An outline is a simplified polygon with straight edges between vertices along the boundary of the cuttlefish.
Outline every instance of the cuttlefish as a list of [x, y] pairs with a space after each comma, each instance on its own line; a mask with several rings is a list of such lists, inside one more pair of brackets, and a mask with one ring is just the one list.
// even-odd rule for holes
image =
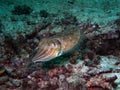
[[42, 39], [43, 40], [40, 40], [38, 47], [37, 53], [36, 54], [33, 58], [32, 61], [35, 62], [44, 61], [48, 61], [53, 59], [66, 53], [70, 52], [76, 48], [79, 44], [82, 39], [82, 34], [80, 30], [70, 30], [65, 32], [59, 33], [51, 37]]

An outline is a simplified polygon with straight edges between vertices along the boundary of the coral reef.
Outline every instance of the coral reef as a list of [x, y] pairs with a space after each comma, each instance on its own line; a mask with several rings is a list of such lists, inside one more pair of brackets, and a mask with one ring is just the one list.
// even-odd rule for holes
[[[115, 32], [119, 33], [109, 32], [105, 34], [94, 35], [94, 31], [96, 32], [101, 27], [94, 29], [93, 24], [87, 23], [79, 25], [79, 28], [83, 30], [85, 33], [88, 32], [86, 35], [89, 38], [84, 41], [86, 42], [82, 44], [86, 46], [86, 50], [82, 53], [82, 58], [80, 55], [81, 51], [81, 47], [80, 47], [72, 53], [68, 59], [69, 60], [67, 63], [59, 64], [55, 63], [54, 60], [50, 62], [49, 68], [45, 68], [45, 63], [31, 63], [30, 61], [35, 53], [31, 53], [37, 46], [37, 45], [42, 38], [46, 37], [50, 37], [57, 33], [52, 33], [52, 30], [44, 34], [37, 34], [41, 31], [45, 29], [42, 29], [51, 26], [43, 23], [32, 32], [29, 35], [19, 34], [19, 38], [15, 41], [11, 38], [12, 39], [5, 37], [5, 41], [3, 45], [0, 46], [2, 55], [0, 63], [0, 67], [2, 67], [0, 70], [0, 88], [3, 89], [9, 88], [12, 89], [16, 89], [33, 90], [37, 89], [42, 90], [109, 90], [113, 89], [118, 88], [119, 79], [120, 77], [118, 73], [120, 73], [119, 67], [120, 62], [118, 57], [119, 55], [119, 47], [117, 46], [119, 43], [119, 35], [120, 31], [117, 28]], [[112, 42], [113, 39], [115, 44], [114, 46], [112, 43], [108, 45], [108, 42]], [[103, 50], [106, 48], [102, 45], [106, 46], [107, 44], [107, 52]], [[87, 35], [92, 33], [94, 37], [89, 37], [89, 35]], [[117, 51], [112, 51], [115, 49]], [[106, 56], [101, 56], [103, 55], [108, 55]], [[109, 63], [108, 67], [106, 65]], [[56, 60], [58, 59], [60, 58], [56, 58]], [[103, 53], [100, 52], [103, 51]]]
[[[22, 0], [5, 0], [7, 1], [1, 0], [0, 3], [0, 90], [120, 90], [120, 46], [119, 48], [120, 42], [120, 20], [119, 18], [120, 14], [119, 12], [120, 0], [113, 0], [115, 1], [106, 0], [102, 1], [98, 0], [94, 0], [90, 1], [86, 0], [42, 0], [28, 0], [29, 2]], [[73, 52], [68, 53], [47, 62], [37, 62], [35, 63], [31, 62], [33, 58], [37, 51], [37, 47], [40, 41], [44, 39], [44, 38], [49, 39], [55, 36], [59, 33], [69, 32], [74, 29], [81, 30], [83, 33], [84, 38], [78, 47], [73, 50]]]

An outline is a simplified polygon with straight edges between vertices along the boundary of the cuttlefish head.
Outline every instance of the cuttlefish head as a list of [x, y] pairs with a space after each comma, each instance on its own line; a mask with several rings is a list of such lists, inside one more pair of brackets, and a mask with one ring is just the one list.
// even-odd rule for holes
[[43, 61], [41, 62], [45, 61], [48, 61], [61, 55], [62, 55], [61, 43], [59, 42], [60, 41], [54, 38], [48, 38], [50, 39], [45, 39], [41, 40], [38, 46], [38, 50], [37, 54], [33, 57], [32, 61], [35, 62]]

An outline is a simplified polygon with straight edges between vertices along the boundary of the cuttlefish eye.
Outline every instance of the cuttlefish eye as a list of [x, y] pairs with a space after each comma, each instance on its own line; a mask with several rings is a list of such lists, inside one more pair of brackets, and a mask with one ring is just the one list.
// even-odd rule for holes
[[51, 39], [45, 39], [41, 40], [41, 41], [38, 46], [38, 51], [36, 55], [35, 54], [35, 58], [34, 56], [32, 60], [34, 62], [44, 61], [48, 61], [52, 59], [57, 57], [58, 56], [62, 55], [61, 42], [60, 44], [59, 40], [52, 38], [53, 39], [49, 38]]

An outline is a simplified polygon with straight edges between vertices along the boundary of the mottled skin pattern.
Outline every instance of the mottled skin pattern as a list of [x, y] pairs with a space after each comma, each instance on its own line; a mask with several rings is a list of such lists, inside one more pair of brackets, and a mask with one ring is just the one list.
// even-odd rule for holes
[[80, 31], [72, 30], [74, 31], [69, 31], [68, 33], [64, 33], [56, 36], [56, 37], [61, 43], [62, 51], [65, 52], [69, 51], [70, 50], [75, 46], [76, 46], [79, 41], [80, 37]]
[[41, 40], [38, 46], [38, 50], [37, 54], [33, 57], [32, 61], [35, 62], [44, 61], [48, 61], [61, 55], [63, 55], [63, 54], [68, 52], [78, 45], [81, 38], [81, 35], [80, 30], [71, 30], [71, 31], [60, 33], [59, 33], [52, 37], [43, 39]]

